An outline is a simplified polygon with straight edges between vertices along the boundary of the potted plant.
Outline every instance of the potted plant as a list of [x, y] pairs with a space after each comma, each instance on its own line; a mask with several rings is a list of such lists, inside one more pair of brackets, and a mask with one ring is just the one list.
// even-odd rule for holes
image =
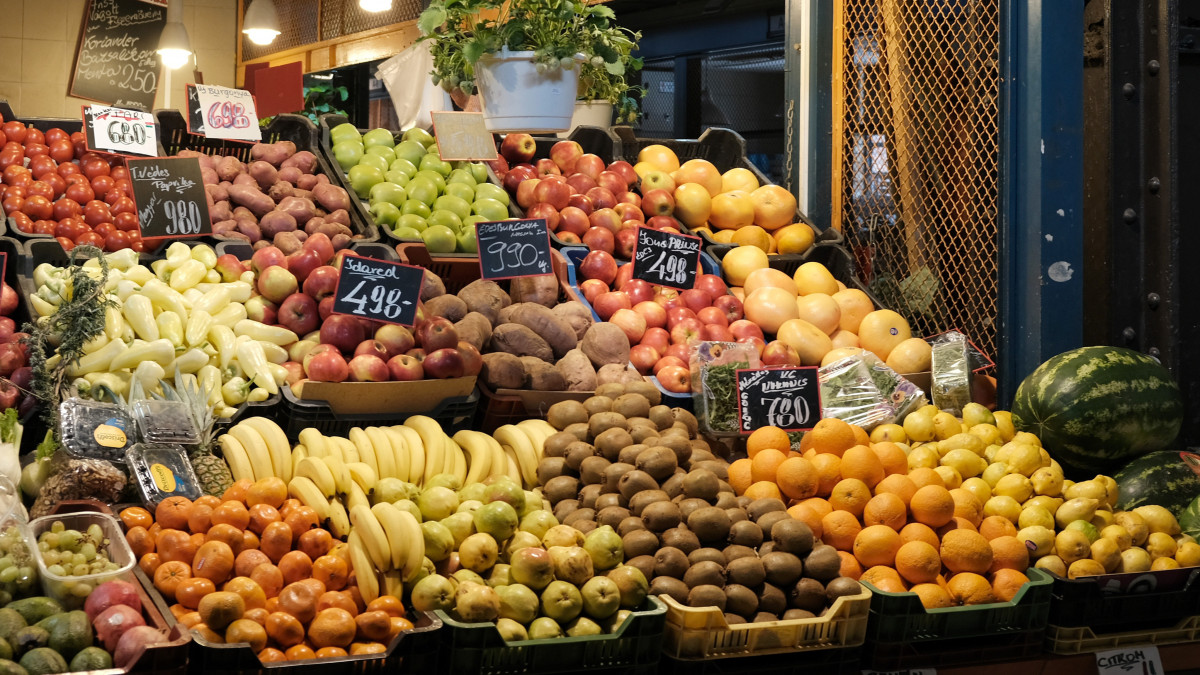
[[579, 63], [585, 61], [598, 67], [620, 62], [620, 52], [610, 22], [615, 16], [610, 8], [574, 0], [433, 0], [417, 21], [424, 40], [432, 40], [433, 81], [452, 93], [456, 89], [469, 96], [478, 91], [487, 128], [494, 132], [566, 131], [569, 127], [578, 91]]
[[609, 30], [609, 44], [617, 50], [618, 58], [614, 63], [602, 62], [598, 66], [589, 61], [582, 64], [579, 80], [579, 91], [571, 124], [572, 129], [582, 125], [608, 127], [614, 123], [614, 111], [616, 124], [634, 124], [640, 116], [639, 101], [644, 92], [643, 88], [629, 85], [626, 78], [643, 67], [643, 59], [631, 56], [642, 34], [612, 25]]

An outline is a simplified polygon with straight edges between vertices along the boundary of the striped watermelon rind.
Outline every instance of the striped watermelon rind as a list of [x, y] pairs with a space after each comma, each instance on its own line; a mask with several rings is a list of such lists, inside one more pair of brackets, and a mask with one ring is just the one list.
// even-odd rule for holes
[[1143, 505], [1152, 504], [1162, 506], [1174, 514], [1186, 508], [1200, 492], [1200, 477], [1185, 462], [1178, 451], [1166, 450], [1149, 453], [1133, 460], [1120, 469], [1113, 477], [1119, 488], [1118, 509], [1127, 511]]
[[1179, 388], [1164, 367], [1151, 357], [1126, 348], [1093, 345], [1066, 352], [1045, 361], [1019, 385], [1012, 407], [1012, 417], [1016, 429], [1035, 433], [1049, 453], [1064, 466], [1091, 473], [1109, 470], [1134, 457], [1166, 447], [1175, 440], [1182, 425], [1184, 409]]

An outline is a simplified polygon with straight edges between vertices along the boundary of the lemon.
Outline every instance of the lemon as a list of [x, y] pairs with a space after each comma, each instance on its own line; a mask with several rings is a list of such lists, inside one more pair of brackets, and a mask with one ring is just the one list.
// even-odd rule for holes
[[1088, 521], [1080, 520], [1069, 522], [1065, 530], [1077, 530], [1084, 533], [1088, 537], [1089, 544], [1095, 542], [1099, 537], [1099, 530]]
[[957, 418], [949, 413], [943, 412], [938, 412], [933, 419], [933, 424], [935, 436], [938, 440], [946, 440], [953, 436], [962, 432], [962, 425]]
[[1031, 557], [1040, 557], [1050, 554], [1054, 547], [1056, 542], [1053, 530], [1040, 526], [1030, 526], [1021, 529], [1017, 536], [1020, 541], [1032, 543], [1034, 547], [1031, 551]]
[[1110, 573], [1116, 570], [1121, 561], [1120, 555], [1122, 550], [1117, 542], [1112, 539], [1102, 537], [1091, 543], [1091, 557], [1098, 562], [1104, 567], [1106, 573]]
[[993, 413], [995, 420], [995, 425], [999, 433], [1002, 440], [1007, 441], [1012, 440], [1016, 433], [1014, 425], [1011, 418], [1011, 412], [1007, 411], [997, 411]]
[[908, 466], [910, 470], [918, 468], [928, 468], [933, 469], [937, 467], [940, 459], [936, 451], [926, 446], [913, 449], [908, 455]]
[[980, 457], [968, 449], [960, 448], [948, 451], [941, 459], [941, 465], [954, 468], [963, 478], [973, 478], [980, 475], [987, 467], [987, 463]]
[[1090, 520], [1090, 522], [1098, 528], [1103, 528], [1113, 524], [1114, 522], [1114, 516], [1112, 512], [1104, 509], [1098, 509]]
[[1097, 475], [1093, 480], [1103, 483], [1106, 488], [1108, 496], [1108, 502], [1110, 507], [1115, 507], [1119, 494], [1119, 488], [1117, 483], [1112, 477], [1104, 475]]
[[[1022, 507], [1015, 499], [1005, 496], [993, 496], [986, 500], [984, 504], [984, 516], [1000, 516], [1005, 518], [1017, 525], [1020, 521], [1020, 517], [1023, 513]], [[1047, 518], [1036, 523], [1028, 523], [1035, 524], [1044, 525], [1046, 521], [1053, 522], [1046, 513]], [[1029, 524], [1021, 523], [1023, 526]]]
[[991, 488], [989, 484], [981, 478], [977, 477], [972, 477], [964, 480], [960, 487], [970, 492], [982, 503], [987, 502], [991, 497]]
[[1091, 553], [1091, 542], [1085, 533], [1076, 529], [1064, 529], [1055, 536], [1055, 553], [1068, 565], [1078, 560], [1090, 557]]
[[959, 433], [941, 442], [942, 448], [948, 450], [961, 449], [965, 449], [970, 451], [974, 454], [981, 457], [986, 449], [987, 445], [982, 439], [975, 435], [968, 433]]
[[1001, 444], [1000, 434], [997, 428], [992, 424], [977, 424], [969, 428], [968, 433], [975, 435], [983, 439], [986, 445], [997, 445]]
[[907, 416], [903, 422], [903, 430], [910, 440], [925, 442], [934, 440], [935, 436], [934, 418], [932, 414], [925, 414], [924, 408]]
[[993, 444], [988, 446], [987, 447], [983, 454], [984, 459], [990, 464], [997, 463], [996, 457], [998, 456], [1002, 448], [999, 444]]
[[1160, 532], [1153, 532], [1148, 536], [1145, 548], [1152, 558], [1175, 557], [1178, 548], [1175, 541], [1170, 535]]
[[1049, 555], [1040, 558], [1035, 562], [1035, 567], [1056, 575], [1060, 577], [1066, 577], [1068, 572], [1065, 564], [1057, 555]]
[[1178, 546], [1175, 558], [1181, 567], [1187, 567], [1200, 566], [1200, 543], [1192, 542], [1186, 542]]
[[1145, 521], [1150, 531], [1164, 533], [1173, 536], [1179, 534], [1181, 530], [1176, 518], [1169, 510], [1159, 505], [1145, 505], [1134, 509], [1134, 513], [1142, 517]]
[[1064, 502], [1055, 513], [1055, 519], [1059, 527], [1066, 527], [1071, 521], [1080, 520], [1090, 521], [1094, 514], [1099, 504], [1098, 500], [1083, 498], [1077, 498]]
[[1101, 575], [1105, 573], [1105, 568], [1097, 561], [1088, 558], [1075, 561], [1069, 567], [1067, 576], [1071, 579], [1075, 579], [1083, 577], [1088, 577]]
[[1144, 549], [1137, 547], [1132, 547], [1121, 552], [1121, 562], [1118, 571], [1127, 573], [1132, 572], [1144, 572], [1149, 571], [1152, 563], [1149, 553]]
[[[1030, 527], [1042, 527], [1048, 529], [1053, 530], [1055, 525], [1053, 515], [1046, 509], [1040, 506], [1026, 506], [1020, 512], [1016, 524], [1022, 529]], [[993, 500], [1002, 499], [1001, 497], [993, 497], [989, 502]], [[988, 506], [985, 503], [985, 512]]]
[[1105, 527], [1101, 529], [1100, 534], [1102, 539], [1111, 539], [1117, 545], [1119, 550], [1122, 551], [1132, 546], [1132, 538], [1128, 530], [1120, 525], [1114, 524]]
[[1016, 443], [1031, 444], [1040, 447], [1042, 446], [1040, 439], [1034, 434], [1022, 431], [1023, 432], [1016, 432], [1013, 436], [1011, 440]]
[[1107, 488], [1104, 483], [1093, 480], [1078, 482], [1062, 493], [1068, 499], [1081, 498], [1090, 498], [1099, 500], [1107, 503]]
[[872, 443], [888, 442], [901, 443], [906, 443], [908, 439], [903, 427], [896, 424], [884, 424], [873, 429], [870, 435], [870, 439]]
[[1114, 518], [1115, 524], [1122, 526], [1129, 532], [1133, 545], [1140, 546], [1146, 541], [1150, 530], [1144, 518], [1136, 512], [1118, 512]]
[[1000, 463], [992, 463], [984, 471], [981, 476], [993, 489], [993, 494], [995, 494], [995, 487], [1000, 479], [1008, 475], [1007, 469], [1005, 465]]
[[984, 406], [978, 403], [972, 402], [964, 406], [962, 412], [962, 418], [964, 423], [971, 427], [978, 425], [992, 425], [995, 421], [994, 415]]
[[962, 480], [962, 476], [954, 468], [947, 466], [938, 466], [933, 469], [942, 478], [946, 488], [951, 490], [960, 487]]
[[993, 495], [1009, 496], [1022, 503], [1031, 497], [1033, 493], [1033, 487], [1029, 478], [1023, 475], [1017, 474], [1008, 474], [998, 480], [993, 487]]
[[1181, 566], [1174, 558], [1162, 557], [1153, 560], [1151, 567], [1151, 571], [1154, 571], [1168, 569], [1177, 569]]
[[1058, 497], [1062, 492], [1062, 486], [1063, 478], [1062, 474], [1049, 467], [1037, 468], [1030, 477], [1035, 493], [1040, 496]]
[[1056, 512], [1060, 506], [1064, 503], [1063, 499], [1057, 497], [1041, 496], [1037, 496], [1029, 499], [1023, 503], [1023, 507], [1027, 507], [1035, 505], [1041, 506], [1045, 508], [1052, 514]]

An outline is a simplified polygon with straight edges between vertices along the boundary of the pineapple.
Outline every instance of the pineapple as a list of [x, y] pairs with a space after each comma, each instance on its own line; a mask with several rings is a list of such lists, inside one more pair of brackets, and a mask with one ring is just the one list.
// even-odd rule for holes
[[188, 456], [204, 494], [220, 497], [234, 482], [230, 469], [224, 459], [214, 454], [212, 448], [216, 435], [215, 425], [216, 419], [213, 409], [208, 403], [208, 396], [200, 387], [194, 376], [181, 378], [177, 374], [176, 387], [172, 387], [166, 382], [162, 382], [163, 399], [180, 401], [186, 404], [199, 432], [200, 441]]

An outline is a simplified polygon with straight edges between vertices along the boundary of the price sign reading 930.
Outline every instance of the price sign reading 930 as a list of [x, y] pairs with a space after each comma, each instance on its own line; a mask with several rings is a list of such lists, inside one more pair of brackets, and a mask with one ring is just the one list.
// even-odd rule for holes
[[545, 219], [480, 222], [476, 224], [477, 249], [479, 254], [482, 278], [495, 280], [552, 274], [549, 232]]
[[192, 237], [211, 233], [211, 224], [199, 162], [195, 157], [182, 158], [165, 158], [131, 159], [127, 161], [142, 238], [163, 237], [167, 238]]
[[633, 268], [632, 277], [651, 283], [682, 290], [694, 288], [698, 271], [701, 241], [699, 236], [672, 233], [639, 226], [632, 260]]
[[818, 367], [785, 367], [778, 368], [740, 369], [736, 371], [738, 415], [741, 432], [748, 433], [764, 426], [775, 426], [789, 432], [812, 429], [822, 416]]
[[337, 287], [335, 291], [333, 313], [357, 316], [385, 322], [410, 326], [414, 324], [425, 270], [415, 266], [352, 255], [346, 255], [343, 260]]
[[203, 135], [209, 138], [253, 142], [261, 142], [261, 130], [259, 126], [254, 98], [248, 91], [224, 87], [196, 84], [195, 86], [198, 108], [203, 120]]
[[157, 126], [153, 114], [145, 112], [98, 105], [82, 107], [87, 147], [93, 150], [128, 155], [153, 156], [157, 155]]

